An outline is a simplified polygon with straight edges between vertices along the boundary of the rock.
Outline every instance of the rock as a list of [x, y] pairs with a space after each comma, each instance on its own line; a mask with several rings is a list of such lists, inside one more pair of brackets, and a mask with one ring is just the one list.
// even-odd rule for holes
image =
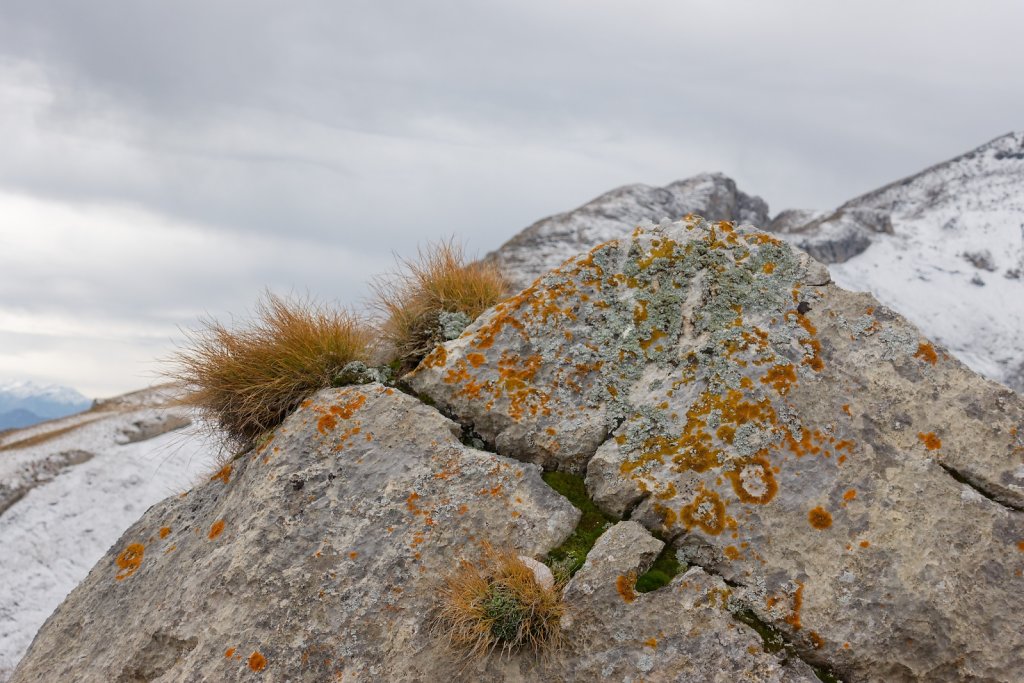
[[719, 173], [699, 175], [658, 188], [640, 184], [624, 186], [606, 193], [576, 209], [540, 220], [522, 231], [489, 256], [500, 264], [516, 290], [523, 288], [567, 259], [606, 241], [623, 237], [639, 224], [664, 219], [676, 220], [688, 214], [699, 214], [709, 219], [766, 225], [768, 221], [768, 205], [759, 197], [747, 195], [739, 190], [733, 180]]
[[405, 380], [510, 457], [585, 474], [592, 497], [610, 514], [625, 514], [673, 542], [688, 560], [734, 585], [732, 598], [786, 634], [805, 661], [831, 667], [848, 681], [1024, 681], [1024, 661], [1015, 655], [1024, 645], [1024, 401], [1011, 391], [977, 376], [870, 295], [847, 292], [830, 283], [822, 264], [768, 235], [695, 219], [635, 232], [577, 257], [479, 318], [461, 337], [438, 348]]
[[728, 589], [719, 579], [692, 572], [670, 589], [623, 600], [633, 588], [618, 577], [643, 569], [663, 545], [635, 523], [623, 523], [606, 534], [566, 592], [565, 644], [540, 662], [525, 654], [466, 663], [432, 629], [439, 585], [461, 558], [477, 560], [484, 542], [517, 549], [532, 563], [571, 533], [580, 513], [541, 480], [537, 467], [461, 445], [458, 426], [412, 397], [377, 384], [320, 392], [282, 425], [264, 447], [237, 459], [200, 488], [157, 504], [129, 529], [42, 628], [11, 681], [118, 681], [531, 680], [576, 681], [612, 676], [616, 680], [653, 680], [662, 675], [681, 680], [813, 681], [799, 662], [785, 663], [761, 650], [756, 633], [730, 618], [723, 599]]
[[158, 410], [151, 410], [144, 415], [122, 428], [115, 438], [115, 442], [122, 445], [130, 443], [136, 443], [154, 438], [163, 434], [190, 426], [193, 422], [188, 415], [170, 413]]
[[664, 545], [636, 522], [620, 522], [604, 533], [589, 554], [586, 563], [565, 588], [566, 600], [573, 607], [566, 631], [567, 652], [561, 656], [579, 662], [575, 667], [576, 680], [651, 680], [731, 683], [735, 681], [818, 682], [811, 669], [797, 659], [780, 660], [763, 652], [759, 636], [734, 620], [728, 608], [731, 589], [721, 580], [696, 567], [679, 576], [666, 588], [644, 595], [633, 590], [634, 577], [647, 570]]
[[267, 680], [322, 681], [343, 674], [346, 680], [408, 680], [424, 667], [452, 665], [429, 635], [429, 618], [437, 582], [460, 555], [474, 556], [481, 540], [516, 547], [524, 555], [539, 556], [570, 534], [580, 513], [542, 482], [536, 468], [460, 445], [457, 426], [430, 408], [388, 387], [370, 385], [321, 392], [281, 426], [261, 450], [234, 461], [216, 478], [187, 494], [157, 504], [129, 529], [41, 629], [12, 681], [86, 681], [149, 680], [248, 680], [254, 668], [265, 667]]
[[551, 569], [541, 562], [527, 556], [518, 556], [518, 559], [532, 571], [538, 584], [544, 588], [549, 590], [554, 588], [555, 581]]

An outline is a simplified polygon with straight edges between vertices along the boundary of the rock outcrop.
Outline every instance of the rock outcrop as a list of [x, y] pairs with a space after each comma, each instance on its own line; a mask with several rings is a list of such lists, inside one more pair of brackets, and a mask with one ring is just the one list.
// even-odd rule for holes
[[610, 533], [567, 590], [566, 646], [539, 664], [526, 656], [466, 664], [431, 629], [438, 584], [460, 558], [475, 559], [485, 541], [540, 558], [573, 530], [580, 512], [541, 481], [539, 468], [462, 445], [458, 426], [416, 399], [378, 384], [321, 392], [294, 415], [259, 450], [228, 465], [205, 485], [153, 507], [130, 529], [43, 627], [12, 681], [378, 680], [591, 680], [610, 675], [625, 680], [666, 676], [679, 680], [813, 682], [811, 671], [797, 660], [786, 663], [761, 651], [757, 633], [732, 620], [723, 600], [729, 588], [718, 578], [691, 571], [669, 596], [628, 601], [617, 592], [614, 577], [644, 570], [663, 545], [635, 523]]
[[[1024, 400], [1008, 389], [978, 377], [869, 295], [839, 290], [822, 264], [770, 235], [696, 219], [642, 228], [576, 257], [478, 318], [460, 337], [437, 348], [405, 381], [422, 400], [377, 383], [320, 392], [257, 449], [235, 460], [201, 487], [155, 506], [130, 528], [42, 628], [13, 681], [370, 680], [616, 680], [814, 682], [813, 665], [846, 681], [1021, 681], [1024, 669]], [[571, 533], [581, 514], [541, 479], [541, 467], [584, 474], [590, 496], [606, 513], [629, 520], [610, 525], [565, 587], [564, 646], [538, 661], [526, 654], [466, 663], [433, 630], [438, 585], [461, 558], [477, 559], [485, 542], [540, 560]], [[686, 569], [661, 589], [640, 594], [635, 583], [668, 543]], [[789, 641], [780, 653], [769, 652], [752, 625]], [[497, 454], [464, 444], [492, 445]]]
[[638, 223], [666, 218], [676, 220], [690, 213], [701, 215], [710, 220], [724, 220], [761, 226], [768, 224], [768, 206], [760, 197], [747, 195], [739, 190], [732, 179], [719, 173], [699, 175], [661, 187], [638, 184], [624, 186], [608, 192], [573, 210], [542, 219], [523, 230], [489, 256], [501, 265], [517, 290], [526, 287], [536, 278], [557, 267], [567, 259], [600, 243], [626, 236]]
[[828, 665], [850, 681], [1024, 681], [1024, 590], [1024, 402], [1013, 392], [977, 376], [868, 294], [849, 293], [831, 284], [825, 267], [771, 236], [695, 220], [643, 229], [577, 257], [480, 318], [460, 338], [436, 350], [408, 379], [413, 386], [507, 455], [585, 474], [591, 495], [608, 513], [627, 515], [677, 545], [681, 557], [733, 585], [732, 599], [787, 634], [806, 661]]

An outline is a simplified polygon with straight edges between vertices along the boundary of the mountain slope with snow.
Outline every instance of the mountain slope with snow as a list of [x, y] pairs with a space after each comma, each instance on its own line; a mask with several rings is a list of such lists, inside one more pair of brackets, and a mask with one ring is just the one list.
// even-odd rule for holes
[[190, 425], [190, 411], [175, 404], [176, 392], [172, 387], [157, 387], [103, 402], [88, 411], [0, 435], [0, 681], [6, 680], [43, 622], [117, 539], [150, 505], [187, 489], [215, 468], [217, 448]]
[[763, 226], [768, 222], [768, 205], [759, 197], [748, 195], [740, 191], [733, 180], [719, 173], [703, 174], [675, 182], [660, 188], [639, 184], [623, 186], [606, 193], [571, 211], [544, 218], [520, 232], [494, 252], [488, 255], [502, 266], [517, 288], [523, 287], [571, 257], [600, 243], [621, 237], [642, 221], [658, 221], [666, 217], [674, 220], [690, 213], [699, 214], [710, 220], [726, 220]]
[[818, 216], [801, 226], [786, 225], [781, 235], [829, 264], [834, 280], [844, 288], [871, 292], [882, 302], [900, 312], [976, 371], [1024, 392], [1024, 203], [1024, 132], [1007, 134], [965, 154], [851, 200], [833, 212]]

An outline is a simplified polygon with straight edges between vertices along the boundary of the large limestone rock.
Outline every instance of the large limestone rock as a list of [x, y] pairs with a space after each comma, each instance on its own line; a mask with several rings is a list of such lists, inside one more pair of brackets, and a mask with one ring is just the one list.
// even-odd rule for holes
[[669, 539], [691, 563], [730, 582], [734, 606], [744, 606], [786, 634], [805, 660], [830, 666], [848, 681], [1024, 681], [1024, 403], [1014, 392], [978, 377], [869, 295], [846, 292], [831, 284], [825, 267], [769, 235], [696, 220], [643, 229], [577, 257], [478, 319], [461, 337], [437, 349], [407, 380], [509, 457], [586, 474], [589, 491], [606, 511], [629, 517]]
[[652, 561], [662, 544], [634, 522], [611, 530], [566, 591], [565, 646], [540, 663], [525, 654], [468, 665], [433, 632], [432, 615], [441, 579], [463, 558], [475, 560], [484, 542], [514, 548], [527, 557], [541, 557], [573, 530], [580, 513], [542, 481], [537, 467], [462, 445], [460, 427], [410, 396], [374, 383], [360, 387], [321, 392], [287, 421], [265, 445], [236, 460], [194, 491], [156, 505], [129, 529], [42, 628], [12, 681], [358, 681], [599, 680], [754, 681], [764, 683], [814, 682], [805, 665], [764, 653], [756, 633], [729, 617], [723, 581], [693, 570], [665, 592], [634, 598], [630, 581]]

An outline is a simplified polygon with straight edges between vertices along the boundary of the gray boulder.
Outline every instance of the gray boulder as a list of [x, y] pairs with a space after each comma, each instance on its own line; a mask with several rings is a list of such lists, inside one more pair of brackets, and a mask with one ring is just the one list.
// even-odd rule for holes
[[669, 540], [690, 563], [724, 579], [733, 589], [732, 600], [783, 632], [805, 661], [829, 666], [848, 681], [1024, 681], [1024, 578], [1024, 402], [1016, 393], [974, 374], [901, 317], [866, 294], [850, 293], [831, 284], [824, 266], [772, 236], [696, 220], [643, 229], [577, 257], [479, 318], [460, 338], [436, 349], [406, 380], [509, 457], [585, 474], [591, 495], [609, 514], [626, 515]]
[[541, 480], [538, 467], [464, 446], [458, 438], [462, 428], [414, 398], [376, 383], [319, 393], [288, 419], [262, 447], [230, 463], [202, 486], [154, 506], [130, 528], [42, 627], [12, 681], [352, 681], [595, 680], [601, 676], [624, 680], [685, 680], [813, 682], [805, 666], [761, 651], [756, 633], [731, 618], [722, 597], [725, 586], [715, 577], [693, 576], [660, 599], [654, 593], [632, 602], [621, 598], [619, 575], [640, 572], [662, 545], [634, 522], [613, 531], [566, 591], [565, 646], [540, 661], [525, 654], [468, 663], [435, 633], [432, 619], [441, 581], [462, 559], [477, 560], [485, 541], [536, 559], [567, 537], [581, 514]]

